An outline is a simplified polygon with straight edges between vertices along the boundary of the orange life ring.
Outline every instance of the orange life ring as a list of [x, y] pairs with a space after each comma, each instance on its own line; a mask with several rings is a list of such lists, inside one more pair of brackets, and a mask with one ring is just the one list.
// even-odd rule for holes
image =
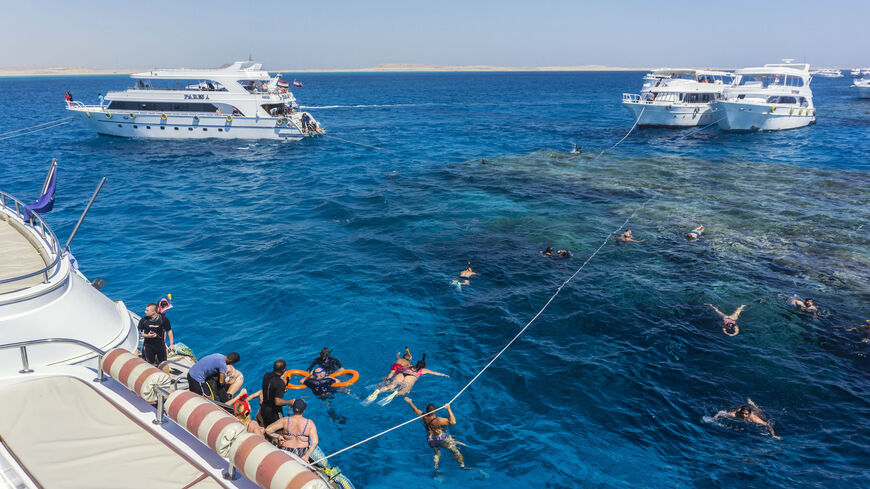
[[340, 376], [350, 374], [351, 378], [345, 381], [335, 382], [337, 383], [332, 384], [332, 387], [343, 387], [352, 385], [357, 382], [359, 378], [359, 374], [356, 370], [350, 369], [344, 369], [333, 373], [328, 376], [335, 379]]
[[301, 375], [304, 379], [309, 376], [308, 372], [301, 370], [294, 370], [286, 370], [282, 376], [286, 386], [284, 390], [299, 390], [307, 388], [307, 386], [303, 384], [297, 384], [291, 383], [291, 377], [294, 375]]

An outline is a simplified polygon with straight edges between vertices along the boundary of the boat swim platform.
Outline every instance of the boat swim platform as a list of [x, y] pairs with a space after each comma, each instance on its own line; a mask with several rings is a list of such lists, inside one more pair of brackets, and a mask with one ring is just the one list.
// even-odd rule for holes
[[[0, 211], [0, 250], [4, 250], [0, 257], [0, 280], [12, 278], [35, 272], [46, 267], [48, 263], [42, 253], [42, 247], [37, 244], [21, 222]], [[8, 283], [0, 283], [0, 294], [7, 293], [28, 288], [40, 284], [44, 278], [41, 273], [32, 277]]]
[[0, 449], [11, 455], [14, 462], [37, 487], [80, 489], [114, 489], [147, 487], [151, 489], [210, 489], [227, 487], [214, 474], [141, 425], [142, 421], [119, 408], [114, 401], [80, 378], [64, 375], [38, 377], [0, 386], [0, 394], [8, 401], [0, 404]]

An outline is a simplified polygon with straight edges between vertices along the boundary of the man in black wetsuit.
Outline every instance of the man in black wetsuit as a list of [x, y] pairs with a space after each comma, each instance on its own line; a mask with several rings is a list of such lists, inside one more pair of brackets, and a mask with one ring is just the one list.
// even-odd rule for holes
[[282, 407], [286, 405], [291, 405], [293, 401], [287, 401], [282, 398], [287, 387], [282, 377], [286, 369], [286, 361], [279, 359], [273, 363], [273, 371], [264, 375], [262, 385], [262, 400], [261, 407], [257, 416], [261, 419], [261, 426], [267, 427], [279, 419], [283, 416]]
[[341, 371], [343, 368], [339, 360], [330, 356], [331, 350], [326, 347], [324, 347], [321, 351], [319, 356], [314, 359], [308, 369], [305, 370], [313, 373], [313, 369], [317, 366], [321, 367], [325, 370], [327, 375], [329, 375], [337, 371]]
[[323, 368], [318, 367], [314, 370], [313, 375], [304, 379], [303, 383], [311, 390], [312, 394], [324, 401], [338, 390], [332, 386], [338, 381], [334, 378], [327, 376]]
[[170, 343], [170, 349], [174, 344], [174, 340], [169, 320], [162, 314], [158, 313], [156, 304], [152, 303], [146, 306], [145, 315], [139, 321], [137, 328], [143, 339], [143, 353], [146, 361], [156, 366], [167, 359], [167, 351], [164, 336], [168, 336]]

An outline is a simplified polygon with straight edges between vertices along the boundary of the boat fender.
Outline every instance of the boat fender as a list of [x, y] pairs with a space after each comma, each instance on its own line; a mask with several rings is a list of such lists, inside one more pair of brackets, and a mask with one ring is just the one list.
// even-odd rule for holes
[[193, 121], [198, 122], [200, 120], [198, 116], [194, 116], [193, 119]]
[[302, 376], [303, 380], [309, 376], [308, 372], [301, 370], [294, 369], [285, 371], [282, 377], [286, 386], [284, 390], [300, 390], [308, 387], [303, 383], [297, 384], [291, 383], [291, 377], [294, 375], [298, 375]]
[[88, 118], [92, 117], [91, 116], [91, 113], [88, 111], [85, 112], [85, 113]]
[[359, 378], [359, 374], [356, 370], [350, 369], [343, 369], [329, 375], [329, 377], [336, 379], [340, 376], [351, 374], [351, 378], [345, 381], [340, 381], [331, 385], [334, 387], [343, 387], [352, 385], [357, 382]]
[[161, 120], [167, 120], [167, 115], [164, 113], [162, 113], [161, 116]]
[[774, 114], [776, 110], [776, 106], [770, 106], [770, 109], [769, 110], [772, 115], [773, 112]]
[[794, 108], [792, 108], [794, 107], [790, 108], [789, 115], [793, 115], [794, 113]]
[[277, 125], [280, 126], [284, 125], [285, 121], [285, 119], [283, 118], [278, 118], [276, 122]]
[[105, 117], [108, 119], [110, 119], [112, 116], [112, 114], [110, 113], [105, 113]]
[[130, 113], [129, 115], [129, 119], [135, 119], [135, 117], [136, 117], [134, 113]]
[[227, 122], [231, 122], [233, 118], [232, 115], [227, 115], [226, 118]]

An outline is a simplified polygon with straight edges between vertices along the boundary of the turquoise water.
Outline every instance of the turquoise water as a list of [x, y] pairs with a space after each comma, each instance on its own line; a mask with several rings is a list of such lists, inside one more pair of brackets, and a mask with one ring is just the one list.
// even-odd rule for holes
[[[629, 225], [643, 244], [607, 245], [516, 344], [453, 405], [459, 422], [452, 430], [473, 470], [461, 472], [446, 453], [440, 471], [433, 472], [422, 424], [417, 422], [335, 458], [358, 487], [859, 487], [866, 484], [870, 459], [870, 384], [866, 379], [869, 345], [848, 329], [870, 318], [870, 249], [865, 227], [870, 216], [869, 101], [856, 99], [846, 80], [813, 80], [819, 123], [811, 127], [778, 133], [726, 134], [712, 128], [676, 142], [690, 130], [638, 129], [613, 151], [596, 156], [624, 136], [634, 121], [619, 105], [621, 93], [638, 91], [641, 73], [305, 74], [297, 98], [334, 136], [293, 143], [231, 141], [151, 142], [94, 136], [76, 122], [48, 132], [1, 141], [0, 187], [24, 200], [35, 199], [50, 157], [59, 160], [58, 197], [48, 221], [64, 240], [101, 175], [109, 180], [72, 246], [85, 275], [106, 279], [105, 293], [136, 311], [170, 292], [176, 305], [170, 313], [176, 337], [200, 353], [238, 351], [250, 391], [279, 356], [292, 368], [304, 368], [324, 345], [363, 376], [352, 391], [362, 397], [405, 345], [450, 379], [423, 377], [412, 393], [417, 406], [447, 401], [522, 327], [606, 236], [649, 199]], [[0, 79], [0, 132], [63, 117], [63, 92], [93, 102], [97, 92], [127, 87], [125, 77]], [[333, 421], [320, 401], [308, 400], [327, 454], [409, 418], [412, 413], [400, 399], [383, 408], [343, 396], [330, 403], [348, 422]], [[705, 423], [705, 417], [739, 406], [748, 396], [763, 407], [782, 440], [773, 440], [748, 426]], [[726, 338], [707, 302], [729, 312], [744, 303], [740, 336]], [[784, 302], [794, 293], [815, 298], [822, 311], [818, 321], [793, 311]], [[450, 283], [469, 260], [480, 274], [459, 291]], [[544, 246], [572, 249], [572, 260], [553, 260], [539, 255]], [[700, 223], [708, 229], [699, 243], [687, 243], [681, 234]], [[582, 144], [585, 155], [568, 154], [573, 143]], [[383, 147], [383, 152], [335, 138]]]

